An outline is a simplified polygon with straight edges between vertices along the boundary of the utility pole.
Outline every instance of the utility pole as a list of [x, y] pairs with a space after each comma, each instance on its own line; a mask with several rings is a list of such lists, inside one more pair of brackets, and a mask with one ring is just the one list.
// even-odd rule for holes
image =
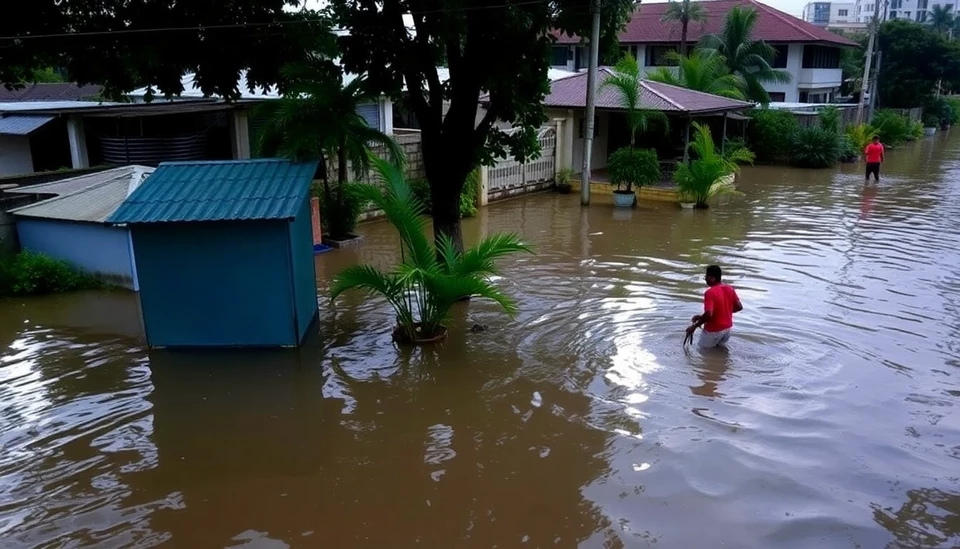
[[857, 116], [856, 120], [858, 125], [863, 123], [863, 113], [865, 101], [865, 97], [870, 89], [870, 74], [877, 33], [880, 25], [880, 19], [881, 3], [885, 0], [875, 0], [873, 20], [871, 24], [867, 48], [865, 55], [865, 63], [864, 74], [862, 80], [861, 91], [858, 103]]
[[586, 111], [584, 123], [584, 147], [582, 157], [581, 186], [581, 205], [590, 205], [590, 181], [592, 173], [592, 151], [595, 123], [595, 108], [598, 66], [600, 30], [600, 0], [592, 0], [592, 27], [589, 45], [590, 49], [588, 64], [587, 95], [586, 100]]

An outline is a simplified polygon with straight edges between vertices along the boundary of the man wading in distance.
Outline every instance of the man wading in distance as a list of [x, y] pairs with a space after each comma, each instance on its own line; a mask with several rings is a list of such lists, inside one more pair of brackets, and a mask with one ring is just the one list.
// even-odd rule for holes
[[868, 181], [872, 172], [875, 181], [879, 181], [880, 166], [884, 159], [884, 147], [880, 142], [879, 136], [874, 136], [872, 142], [867, 145], [864, 151], [864, 155], [866, 162], [865, 181]]
[[709, 287], [704, 295], [704, 312], [700, 315], [695, 315], [692, 319], [692, 325], [686, 329], [684, 343], [691, 342], [696, 329], [702, 326], [703, 330], [698, 341], [699, 347], [704, 349], [725, 346], [730, 336], [733, 325], [733, 314], [742, 311], [743, 307], [733, 287], [722, 282], [722, 272], [720, 266], [712, 265], [706, 268], [705, 281]]

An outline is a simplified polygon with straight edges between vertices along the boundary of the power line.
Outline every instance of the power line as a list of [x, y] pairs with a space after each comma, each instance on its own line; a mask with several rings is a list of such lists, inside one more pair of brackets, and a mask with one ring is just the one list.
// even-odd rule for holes
[[[253, 28], [327, 22], [328, 18], [309, 18], [295, 20], [245, 23], [212, 25], [203, 25], [187, 27], [169, 27], [124, 29], [100, 31], [82, 31], [62, 33], [6, 36], [0, 36], [0, 40], [7, 40], [14, 41], [21, 40], [67, 38], [93, 36], [126, 35], [146, 33], [180, 32], [245, 28]], [[428, 15], [454, 12], [499, 9], [505, 9], [522, 6], [551, 3], [551, 0], [527, 0], [527, 1], [485, 6], [466, 7], [456, 10], [443, 9], [408, 12], [404, 15]], [[345, 32], [350, 29], [334, 28], [330, 32]], [[576, 6], [575, 9], [584, 9], [590, 6], [586, 4], [582, 6]]]

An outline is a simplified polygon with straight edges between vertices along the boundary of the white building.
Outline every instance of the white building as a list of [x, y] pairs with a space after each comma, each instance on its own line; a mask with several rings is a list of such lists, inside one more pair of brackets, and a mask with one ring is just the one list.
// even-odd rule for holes
[[[706, 23], [693, 22], [689, 23], [687, 40], [691, 49], [704, 35], [720, 33], [726, 13], [735, 6], [753, 7], [759, 15], [752, 38], [763, 40], [775, 48], [778, 53], [772, 65], [791, 73], [791, 81], [785, 84], [769, 83], [763, 85], [774, 102], [828, 103], [835, 100], [842, 83], [842, 71], [840, 67], [840, 48], [856, 46], [854, 42], [816, 25], [809, 23], [754, 0], [713, 0], [700, 3], [707, 15]], [[662, 21], [667, 3], [644, 4], [619, 35], [621, 49], [634, 55], [645, 72], [667, 64], [664, 58], [665, 52], [678, 50], [680, 39], [680, 23]], [[587, 58], [579, 37], [563, 35], [557, 37], [553, 53], [553, 67], [569, 70], [579, 70], [585, 67]]]
[[803, 12], [803, 20], [818, 26], [824, 27], [845, 26], [849, 24], [857, 22], [856, 13], [856, 2], [811, 2], [805, 5]]

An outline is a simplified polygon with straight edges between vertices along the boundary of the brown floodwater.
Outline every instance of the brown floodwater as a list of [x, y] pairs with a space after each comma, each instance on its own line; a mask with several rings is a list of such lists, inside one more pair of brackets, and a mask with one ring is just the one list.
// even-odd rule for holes
[[[769, 166], [745, 169], [739, 182], [745, 196], [728, 198], [710, 211], [682, 211], [669, 204], [643, 204], [636, 211], [615, 211], [601, 200], [582, 210], [575, 195], [542, 194], [493, 205], [464, 224], [468, 241], [497, 230], [517, 230], [538, 252], [505, 260], [499, 284], [519, 301], [520, 314], [511, 320], [479, 300], [458, 307], [448, 341], [435, 347], [399, 350], [391, 342], [392, 314], [383, 301], [352, 294], [334, 305], [322, 298], [317, 334], [299, 351], [173, 353], [145, 349], [134, 295], [117, 291], [0, 301], [0, 547], [238, 547], [503, 548], [518, 547], [809, 548], [958, 547], [960, 537], [960, 134], [955, 131], [889, 152], [881, 183], [864, 185], [858, 165], [816, 172]], [[699, 307], [704, 265], [720, 263], [745, 304], [727, 353], [684, 352], [681, 333]], [[388, 225], [364, 225], [365, 246], [317, 256], [320, 292], [340, 268], [359, 260], [386, 265], [397, 258], [397, 240]]]

